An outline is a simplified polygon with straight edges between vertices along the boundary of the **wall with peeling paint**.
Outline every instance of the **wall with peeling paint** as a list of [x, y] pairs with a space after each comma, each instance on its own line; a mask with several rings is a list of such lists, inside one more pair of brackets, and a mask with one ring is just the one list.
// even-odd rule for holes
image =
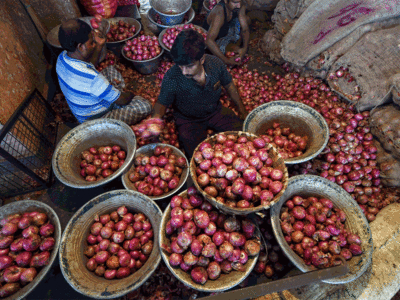
[[[35, 27], [20, 0], [8, 0], [4, 1], [0, 1], [0, 31], [0, 123], [5, 124], [22, 101], [32, 92], [35, 87], [42, 93], [45, 98], [47, 96], [48, 84], [45, 79], [46, 71], [48, 67], [44, 52], [44, 46], [40, 37]], [[22, 0], [26, 4], [31, 6], [44, 26], [49, 31], [66, 19], [73, 18], [81, 16], [76, 0]]]

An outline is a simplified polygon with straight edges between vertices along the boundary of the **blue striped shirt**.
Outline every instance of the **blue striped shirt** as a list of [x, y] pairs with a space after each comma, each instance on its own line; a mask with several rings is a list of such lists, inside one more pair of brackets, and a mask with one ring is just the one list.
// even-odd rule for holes
[[63, 51], [58, 57], [56, 68], [60, 87], [72, 112], [79, 122], [81, 123], [91, 116], [95, 115], [107, 110], [110, 105], [119, 98], [120, 92], [110, 84], [108, 80], [94, 68], [93, 64], [72, 58], [67, 55], [67, 51]]

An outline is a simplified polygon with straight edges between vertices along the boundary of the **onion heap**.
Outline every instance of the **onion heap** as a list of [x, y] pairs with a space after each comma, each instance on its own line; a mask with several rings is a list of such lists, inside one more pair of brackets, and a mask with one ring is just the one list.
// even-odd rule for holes
[[162, 81], [165, 74], [174, 64], [173, 62], [163, 60], [160, 65], [156, 73], [156, 76], [159, 81], [160, 81], [159, 85], [161, 86]]
[[101, 180], [110, 176], [116, 171], [124, 164], [126, 156], [126, 151], [122, 150], [120, 146], [114, 145], [110, 146], [91, 147], [81, 153], [80, 174], [85, 180], [90, 182], [97, 181]]
[[361, 241], [360, 237], [345, 228], [346, 214], [341, 210], [334, 207], [332, 201], [326, 198], [312, 197], [304, 198], [300, 196], [294, 196], [290, 200], [286, 201], [280, 215], [281, 227], [284, 237], [290, 248], [302, 258], [307, 265], [312, 265], [319, 268], [331, 267], [342, 263], [340, 257], [349, 260], [354, 256], [362, 255]]
[[240, 220], [238, 216], [230, 216], [219, 213], [213, 209], [212, 205], [203, 199], [194, 187], [190, 187], [187, 192], [186, 196], [177, 195], [172, 198], [170, 203], [171, 207], [170, 219], [167, 221], [165, 232], [170, 242], [169, 246], [164, 244], [161, 247], [169, 253], [169, 263], [172, 267], [179, 268], [186, 272], [190, 272], [192, 280], [196, 283], [201, 284], [205, 284], [209, 279], [214, 280], [218, 279], [221, 273], [229, 274], [232, 270], [241, 271], [245, 271], [245, 266], [249, 258], [258, 255], [261, 247], [259, 242], [254, 235], [255, 225], [250, 221], [244, 218]]
[[87, 245], [84, 254], [88, 259], [86, 262], [86, 268], [100, 277], [111, 280], [124, 278], [134, 273], [142, 267], [149, 257], [153, 249], [153, 240], [154, 234], [151, 223], [147, 217], [142, 213], [131, 213], [124, 205], [109, 214], [94, 217], [94, 222], [90, 228], [90, 232], [86, 239]]
[[297, 157], [302, 155], [305, 153], [307, 145], [308, 137], [307, 135], [302, 136], [294, 134], [289, 127], [283, 126], [281, 129], [281, 124], [277, 122], [273, 122], [272, 128], [267, 129], [264, 135], [260, 135], [262, 136], [268, 144], [269, 143], [276, 148], [282, 157], [284, 159]]
[[54, 235], [55, 227], [49, 220], [47, 214], [37, 211], [9, 215], [0, 221], [1, 228], [0, 235], [0, 297], [6, 297], [16, 293], [19, 289], [33, 281], [42, 267], [47, 266], [50, 262], [51, 253], [54, 247], [55, 243]]
[[[243, 57], [243, 61], [240, 57], [235, 58], [236, 63], [237, 62], [241, 62], [242, 64], [247, 63], [250, 59], [250, 57], [246, 54], [244, 58]], [[227, 51], [226, 53], [226, 57], [231, 58], [229, 57], [233, 57], [237, 55], [238, 55], [238, 53], [231, 51]]]
[[148, 117], [139, 123], [135, 125], [131, 125], [131, 129], [132, 129], [138, 141], [139, 146], [143, 146], [144, 145], [143, 141], [149, 140], [151, 142], [149, 143], [154, 143], [156, 140], [160, 135], [165, 126], [163, 120], [156, 118], [152, 118]]
[[122, 20], [120, 20], [116, 23], [112, 23], [111, 22], [109, 31], [106, 36], [107, 37], [107, 41], [105, 42], [116, 42], [124, 40], [133, 37], [136, 31], [136, 27]]
[[254, 207], [259, 205], [268, 206], [277, 194], [283, 189], [284, 173], [281, 169], [273, 168], [274, 162], [270, 155], [273, 148], [268, 149], [268, 145], [265, 140], [259, 137], [253, 139], [244, 135], [228, 134], [220, 133], [215, 136], [215, 145], [211, 140], [202, 142], [195, 151], [193, 155], [193, 161], [195, 164], [196, 181], [203, 191], [218, 201], [230, 207], [241, 209], [245, 208]]
[[136, 61], [143, 61], [151, 59], [158, 56], [161, 52], [161, 48], [158, 41], [156, 36], [149, 36], [141, 35], [140, 37], [129, 40], [124, 44], [123, 50], [126, 57]]
[[173, 149], [167, 146], [163, 147], [158, 145], [154, 150], [154, 151], [152, 156], [141, 155], [137, 155], [134, 159], [135, 168], [129, 173], [128, 178], [134, 185], [138, 192], [150, 196], [161, 196], [177, 188], [179, 184], [184, 168], [187, 168], [186, 158], [173, 153]]
[[100, 62], [98, 66], [96, 67], [97, 71], [101, 72], [102, 70], [111, 65], [112, 66], [116, 65], [118, 62], [118, 58], [110, 51], [108, 51], [104, 60], [105, 61]]
[[198, 31], [206, 40], [207, 34], [201, 27], [198, 27], [192, 24], [186, 24], [184, 25], [177, 25], [173, 27], [171, 27], [167, 29], [162, 37], [162, 42], [165, 46], [166, 48], [171, 49], [177, 35], [183, 30], [188, 29], [192, 29]]

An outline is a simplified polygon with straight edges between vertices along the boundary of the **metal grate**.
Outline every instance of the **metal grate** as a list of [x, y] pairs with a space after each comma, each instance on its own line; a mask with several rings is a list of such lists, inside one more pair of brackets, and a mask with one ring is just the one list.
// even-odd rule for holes
[[4, 197], [8, 197], [50, 187], [53, 180], [51, 169], [51, 161], [53, 152], [55, 148], [58, 127], [55, 121], [55, 113], [36, 88], [31, 95], [24, 101], [3, 128], [0, 133], [0, 196]]

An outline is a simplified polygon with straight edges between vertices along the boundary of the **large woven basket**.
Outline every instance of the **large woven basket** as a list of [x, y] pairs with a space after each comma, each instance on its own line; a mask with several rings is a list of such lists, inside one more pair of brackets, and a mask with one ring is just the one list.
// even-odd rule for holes
[[306, 150], [302, 155], [297, 157], [284, 159], [286, 164], [298, 164], [312, 159], [322, 152], [329, 140], [329, 128], [324, 118], [314, 109], [307, 105], [298, 102], [285, 100], [273, 101], [259, 106], [249, 113], [243, 124], [243, 131], [261, 135], [264, 134], [265, 130], [272, 127], [273, 122], [277, 122], [289, 128], [297, 135], [303, 136], [305, 135], [309, 138]]
[[[283, 194], [287, 186], [289, 177], [287, 169], [283, 159], [277, 151], [272, 145], [268, 144], [267, 143], [266, 148], [269, 152], [269, 157], [271, 157], [273, 161], [272, 167], [275, 169], [280, 169], [283, 173], [283, 181], [282, 179], [283, 186], [282, 191], [276, 194], [270, 204], [266, 206], [259, 205], [255, 207], [247, 208], [233, 208], [226, 205], [218, 201], [213, 197], [208, 194], [201, 188], [197, 182], [196, 168], [196, 164], [192, 156], [190, 164], [190, 174], [195, 185], [198, 191], [215, 207], [224, 212], [229, 214], [240, 215], [244, 215], [268, 209], [278, 202], [280, 198]], [[254, 139], [258, 137], [257, 135], [250, 133], [238, 131], [228, 131], [226, 132], [222, 133], [226, 135], [233, 134], [239, 136], [245, 136], [249, 138]], [[202, 142], [207, 142], [213, 145], [216, 143], [216, 136], [218, 135], [213, 135]], [[194, 152], [198, 151], [198, 149], [201, 143], [196, 147]]]
[[[188, 167], [183, 169], [180, 179], [178, 187], [163, 195], [159, 196], [146, 196], [153, 200], [160, 200], [171, 196], [179, 190], [185, 183], [189, 174], [189, 163], [185, 155], [177, 148], [171, 145], [160, 143], [155, 143], [140, 147], [136, 152], [135, 157], [139, 155], [152, 156], [154, 152], [154, 149], [158, 146], [164, 147], [168, 147], [172, 149], [174, 154], [178, 156], [185, 157], [186, 163]], [[129, 175], [136, 167], [133, 163], [130, 168], [126, 170], [122, 176], [122, 182], [125, 188], [129, 190], [137, 191], [134, 185], [129, 179]]]
[[[169, 204], [164, 212], [161, 223], [159, 235], [160, 249], [161, 255], [165, 263], [173, 275], [179, 280], [187, 286], [199, 291], [208, 292], [221, 292], [233, 288], [239, 284], [248, 277], [255, 266], [258, 259], [258, 255], [250, 258], [250, 256], [245, 266], [245, 272], [233, 271], [228, 274], [221, 273], [220, 277], [216, 280], [209, 280], [203, 285], [195, 283], [191, 278], [190, 274], [185, 272], [181, 269], [172, 267], [169, 262], [169, 256], [168, 252], [162, 249], [161, 245], [163, 244], [169, 246], [171, 242], [170, 241], [166, 234], [166, 224], [170, 219], [171, 207]], [[187, 190], [179, 194], [181, 197], [186, 198], [187, 196]]]
[[[104, 193], [90, 200], [75, 213], [68, 223], [62, 237], [59, 256], [61, 269], [64, 277], [74, 290], [86, 296], [98, 299], [111, 299], [120, 297], [140, 287], [152, 274], [156, 269], [161, 260], [158, 244], [158, 234], [162, 217], [162, 212], [155, 202], [144, 195], [137, 192], [125, 190], [116, 190]], [[105, 214], [115, 210], [122, 205], [126, 206], [130, 212], [141, 212], [150, 220], [154, 233], [153, 246], [153, 250], [145, 264], [137, 271], [126, 278], [109, 280], [97, 276], [86, 268], [87, 257], [83, 254], [86, 247], [86, 239], [90, 231], [90, 228], [94, 221], [95, 216]]]
[[284, 194], [276, 205], [271, 210], [271, 218], [274, 235], [286, 256], [292, 261], [294, 265], [304, 272], [316, 270], [315, 266], [309, 266], [304, 263], [303, 259], [296, 254], [288, 245], [284, 238], [280, 224], [280, 214], [282, 206], [285, 202], [294, 196], [299, 195], [304, 197], [317, 196], [327, 198], [331, 200], [336, 208], [343, 210], [346, 215], [345, 227], [351, 232], [359, 235], [362, 241], [362, 245], [363, 254], [359, 256], [354, 256], [348, 263], [350, 270], [348, 274], [335, 278], [322, 281], [326, 283], [337, 284], [342, 284], [350, 282], [361, 276], [367, 269], [371, 263], [373, 245], [371, 231], [368, 222], [359, 206], [345, 190], [336, 184], [324, 178], [313, 175], [298, 175], [290, 178], [288, 186]]
[[58, 249], [60, 245], [61, 237], [62, 232], [60, 222], [58, 217], [54, 210], [49, 206], [43, 202], [32, 200], [21, 200], [2, 206], [0, 210], [0, 220], [10, 215], [18, 213], [21, 214], [27, 212], [38, 211], [46, 214], [48, 218], [55, 228], [54, 238], [55, 240], [55, 244], [50, 257], [49, 264], [41, 269], [33, 281], [20, 289], [17, 293], [15, 293], [8, 297], [2, 299], [8, 300], [25, 299], [28, 294], [34, 290], [37, 285], [41, 282], [51, 268], [56, 258], [58, 253]]

